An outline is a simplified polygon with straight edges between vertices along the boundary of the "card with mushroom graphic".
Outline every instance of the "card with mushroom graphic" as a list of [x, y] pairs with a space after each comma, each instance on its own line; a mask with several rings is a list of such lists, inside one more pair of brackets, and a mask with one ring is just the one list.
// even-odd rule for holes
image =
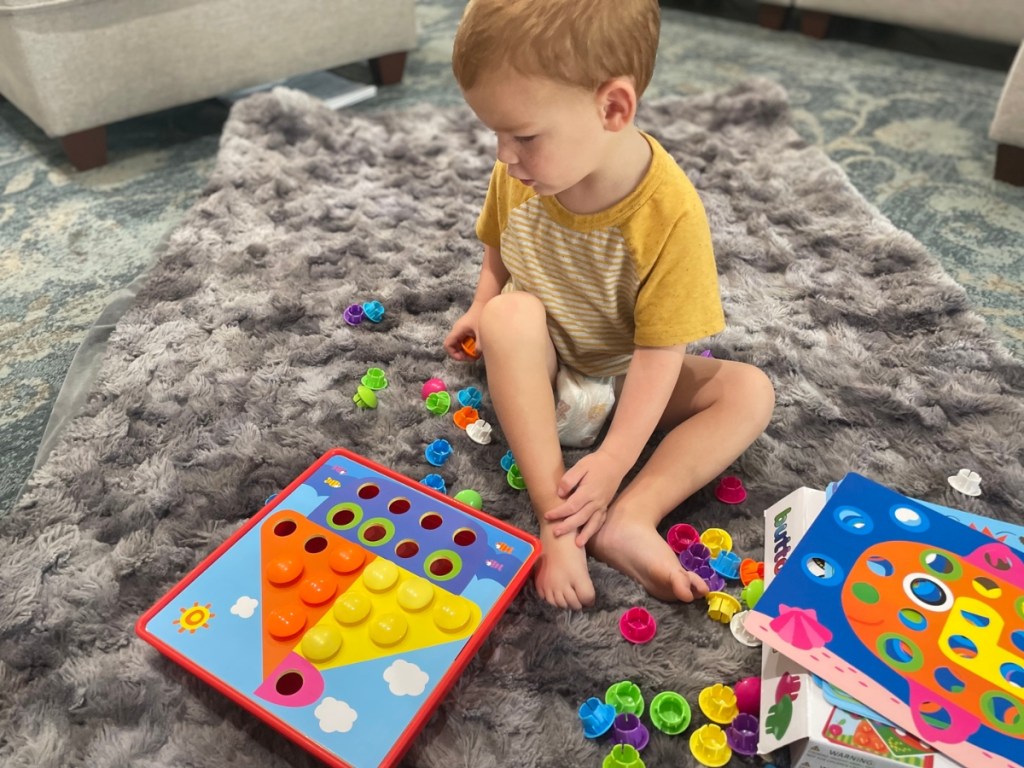
[[359, 768], [393, 765], [521, 587], [540, 550], [535, 538], [340, 448], [326, 454], [140, 618], [136, 628], [142, 638], [331, 765]]
[[842, 481], [746, 619], [746, 628], [767, 644], [960, 763], [975, 768], [1021, 768], [1024, 751], [1024, 553], [956, 522], [928, 505], [903, 496], [853, 472]]

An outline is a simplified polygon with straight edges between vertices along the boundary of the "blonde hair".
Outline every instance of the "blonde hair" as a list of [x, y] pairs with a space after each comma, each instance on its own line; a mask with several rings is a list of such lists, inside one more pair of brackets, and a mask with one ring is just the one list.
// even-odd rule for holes
[[660, 10], [657, 0], [470, 0], [458, 28], [454, 44], [452, 64], [454, 75], [463, 90], [470, 90], [483, 73], [507, 66], [522, 75], [543, 77], [594, 91], [614, 77], [631, 76], [638, 97], [644, 92], [653, 74], [660, 29]]

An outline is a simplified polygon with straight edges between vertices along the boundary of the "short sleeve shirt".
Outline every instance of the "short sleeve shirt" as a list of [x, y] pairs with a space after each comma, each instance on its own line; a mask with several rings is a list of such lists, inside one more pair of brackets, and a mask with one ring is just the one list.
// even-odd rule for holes
[[538, 297], [546, 307], [550, 335], [561, 362], [589, 376], [613, 376], [625, 373], [636, 346], [659, 347], [683, 345], [717, 333], [725, 326], [707, 217], [698, 194], [678, 164], [656, 140], [644, 134], [652, 149], [652, 159], [645, 177], [631, 194], [610, 208], [594, 214], [578, 215], [563, 207], [554, 196], [541, 196], [508, 174], [507, 166], [499, 161], [494, 167], [485, 204], [476, 226], [480, 241], [498, 249], [511, 277], [507, 289], [526, 291]]

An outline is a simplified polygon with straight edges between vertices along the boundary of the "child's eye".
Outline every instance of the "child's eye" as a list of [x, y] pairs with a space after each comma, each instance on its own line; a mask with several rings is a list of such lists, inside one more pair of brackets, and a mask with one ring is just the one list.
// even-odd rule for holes
[[514, 137], [517, 142], [522, 143], [529, 143], [533, 141], [536, 137], [534, 134], [529, 136], [518, 136]]

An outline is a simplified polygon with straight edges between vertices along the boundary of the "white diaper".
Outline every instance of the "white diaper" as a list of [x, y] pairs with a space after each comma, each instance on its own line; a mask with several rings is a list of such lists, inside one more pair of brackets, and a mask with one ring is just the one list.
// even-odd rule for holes
[[604, 425], [615, 403], [614, 377], [590, 377], [566, 367], [560, 367], [557, 373], [555, 388], [556, 412], [556, 422], [561, 446], [576, 448], [588, 447], [593, 444]]

